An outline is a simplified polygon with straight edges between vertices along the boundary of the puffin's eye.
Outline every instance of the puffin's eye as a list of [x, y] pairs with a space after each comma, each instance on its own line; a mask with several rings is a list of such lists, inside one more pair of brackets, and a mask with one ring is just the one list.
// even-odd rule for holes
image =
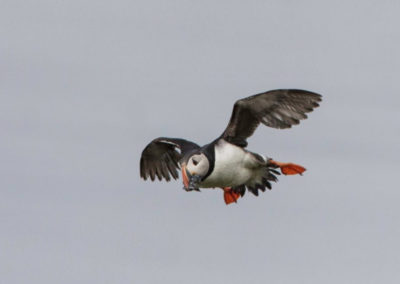
[[198, 163], [199, 162], [194, 159], [192, 159], [194, 165], [196, 166]]

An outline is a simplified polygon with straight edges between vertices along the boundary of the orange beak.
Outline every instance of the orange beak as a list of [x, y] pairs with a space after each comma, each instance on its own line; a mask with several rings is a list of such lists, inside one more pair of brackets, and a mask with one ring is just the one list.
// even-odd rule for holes
[[186, 172], [186, 168], [185, 165], [182, 165], [181, 168], [182, 173], [183, 183], [186, 189], [189, 187], [189, 180]]

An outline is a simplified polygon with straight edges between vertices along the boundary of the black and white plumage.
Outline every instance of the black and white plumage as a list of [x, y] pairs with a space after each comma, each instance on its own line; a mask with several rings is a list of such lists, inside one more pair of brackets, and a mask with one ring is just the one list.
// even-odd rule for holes
[[184, 184], [186, 191], [197, 190], [201, 188], [212, 188], [219, 187], [224, 189], [225, 202], [230, 203], [237, 200], [239, 193], [242, 197], [246, 188], [257, 196], [259, 190], [271, 189], [271, 182], [277, 181], [276, 175], [280, 173], [274, 169], [280, 168], [284, 174], [302, 173], [305, 169], [297, 165], [277, 162], [246, 150], [247, 140], [254, 132], [260, 123], [270, 127], [281, 129], [289, 128], [293, 125], [299, 124], [300, 120], [306, 119], [308, 113], [318, 106], [321, 99], [320, 95], [309, 91], [292, 89], [280, 89], [259, 94], [239, 100], [235, 103], [229, 123], [222, 135], [212, 142], [201, 147], [195, 143], [183, 139], [162, 137], [154, 140], [143, 150], [140, 162], [140, 174], [145, 180], [149, 178], [153, 181], [157, 178], [162, 181], [163, 177], [168, 182], [171, 178], [178, 179], [178, 168], [182, 170]]

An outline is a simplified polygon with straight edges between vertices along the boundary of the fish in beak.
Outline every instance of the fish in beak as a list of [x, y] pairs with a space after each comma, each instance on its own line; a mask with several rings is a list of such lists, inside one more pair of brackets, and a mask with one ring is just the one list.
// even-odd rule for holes
[[193, 175], [187, 170], [185, 165], [182, 165], [181, 167], [183, 182], [184, 186], [184, 190], [189, 191], [194, 191], [192, 190], [199, 191], [200, 191], [198, 187], [200, 182], [201, 182], [201, 176], [197, 175]]

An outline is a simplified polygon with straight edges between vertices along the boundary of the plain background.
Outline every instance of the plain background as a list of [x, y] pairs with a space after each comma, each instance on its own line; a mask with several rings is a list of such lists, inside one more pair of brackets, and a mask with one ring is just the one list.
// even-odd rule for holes
[[[6, 1], [0, 2], [0, 283], [365, 283], [400, 283], [399, 175], [400, 1], [84, 1]], [[140, 180], [138, 167], [141, 151], [152, 139], [160, 136], [183, 137], [204, 145], [220, 135], [228, 122], [234, 101], [243, 97], [275, 88], [302, 88], [323, 94], [322, 105], [298, 126], [286, 131], [260, 127], [249, 141], [249, 149], [279, 160], [296, 162], [309, 168], [304, 176], [282, 177], [272, 190], [257, 197], [247, 194], [237, 204], [225, 206], [221, 190], [204, 190], [200, 193], [183, 191], [181, 181], [152, 183]]]

